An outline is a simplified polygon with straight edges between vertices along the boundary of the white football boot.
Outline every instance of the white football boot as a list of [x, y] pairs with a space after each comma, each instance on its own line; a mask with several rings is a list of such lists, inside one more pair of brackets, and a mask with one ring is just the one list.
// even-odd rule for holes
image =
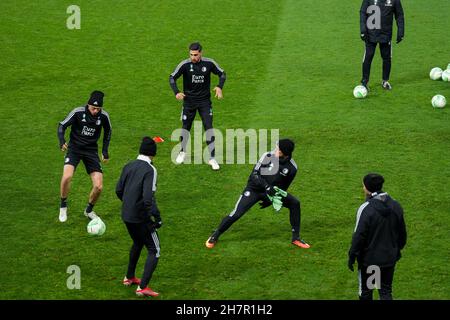
[[60, 208], [59, 216], [59, 220], [60, 222], [64, 222], [67, 221], [67, 207], [62, 207], [64, 208]]
[[92, 211], [89, 213], [88, 214], [85, 210], [84, 213], [84, 215], [90, 219], [92, 220], [96, 218], [99, 218], [94, 211]]
[[211, 165], [213, 170], [215, 170], [215, 171], [220, 169], [220, 167], [216, 160], [213, 158], [211, 158], [208, 163], [210, 165]]
[[186, 153], [182, 151], [181, 150], [176, 159], [176, 163], [178, 164], [182, 164], [183, 163], [185, 159]]

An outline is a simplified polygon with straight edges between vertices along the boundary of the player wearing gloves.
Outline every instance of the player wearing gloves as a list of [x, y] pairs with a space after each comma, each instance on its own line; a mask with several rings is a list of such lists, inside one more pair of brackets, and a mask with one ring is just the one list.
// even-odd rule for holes
[[276, 151], [265, 153], [255, 166], [250, 176], [246, 187], [239, 198], [232, 212], [224, 218], [216, 230], [211, 235], [208, 239], [205, 244], [207, 248], [213, 248], [221, 235], [235, 222], [241, 217], [254, 205], [259, 202], [262, 209], [272, 205], [277, 212], [284, 206], [290, 210], [290, 223], [292, 227], [292, 244], [302, 248], [309, 248], [310, 246], [300, 238], [300, 201], [286, 191], [294, 179], [297, 172], [297, 167], [292, 157], [292, 153], [294, 149], [294, 143], [288, 139], [283, 139], [278, 142]]
[[[139, 285], [135, 293], [140, 296], [157, 296], [160, 294], [155, 292], [147, 286], [157, 265], [160, 254], [160, 248], [158, 235], [156, 231], [162, 224], [159, 210], [157, 206], [154, 194], [156, 190], [157, 174], [156, 168], [152, 164], [152, 160], [156, 153], [156, 144], [154, 140], [148, 137], [144, 137], [141, 144], [138, 159], [129, 163], [123, 168], [121, 175], [116, 187], [116, 193], [118, 197], [122, 202], [122, 218], [133, 241], [129, 257], [128, 271], [122, 283], [127, 286], [134, 284]], [[142, 249], [145, 244], [148, 254], [144, 269], [143, 278], [139, 279], [135, 277], [135, 271], [140, 255]]]

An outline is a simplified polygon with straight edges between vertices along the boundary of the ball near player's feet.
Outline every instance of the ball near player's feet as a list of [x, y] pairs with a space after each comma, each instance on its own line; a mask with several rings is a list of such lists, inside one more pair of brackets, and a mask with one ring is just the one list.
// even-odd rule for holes
[[367, 96], [368, 92], [366, 87], [362, 85], [359, 85], [355, 87], [353, 91], [353, 94], [355, 98], [360, 99], [365, 98]]
[[99, 218], [97, 217], [89, 222], [87, 226], [87, 231], [90, 235], [94, 235], [99, 236], [104, 234], [106, 230], [106, 226], [104, 222]]

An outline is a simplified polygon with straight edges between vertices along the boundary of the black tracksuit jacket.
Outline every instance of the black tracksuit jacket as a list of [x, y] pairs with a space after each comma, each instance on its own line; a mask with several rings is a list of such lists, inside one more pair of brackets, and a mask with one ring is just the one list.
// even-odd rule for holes
[[160, 212], [157, 206], [154, 194], [156, 190], [157, 172], [155, 167], [150, 163], [144, 160], [144, 157], [139, 156], [138, 159], [127, 164], [123, 169], [119, 180], [116, 186], [116, 193], [119, 199], [122, 200], [122, 218], [124, 222], [133, 223], [161, 222]]
[[358, 208], [356, 226], [353, 234], [349, 257], [353, 262], [356, 257], [359, 265], [365, 266], [376, 265], [379, 267], [387, 267], [394, 266], [401, 256], [401, 251], [406, 244], [407, 236], [405, 223], [403, 215], [403, 210], [399, 203], [391, 198], [387, 193], [380, 192], [374, 194], [364, 203]]
[[[361, 34], [368, 34], [368, 42], [379, 43], [387, 43], [392, 40], [393, 28], [393, 17], [395, 16], [398, 28], [397, 37], [403, 38], [405, 30], [404, 14], [401, 2], [401, 0], [363, 0], [360, 12], [360, 30]], [[381, 29], [369, 29], [367, 26], [367, 20], [373, 13], [367, 13], [367, 9], [373, 5], [377, 6], [380, 10], [381, 16]]]
[[183, 92], [185, 95], [184, 104], [191, 104], [209, 102], [211, 95], [210, 91], [211, 73], [215, 74], [219, 76], [219, 83], [217, 86], [222, 89], [226, 79], [226, 74], [214, 60], [204, 57], [198, 63], [192, 63], [190, 59], [187, 59], [179, 63], [178, 65], [169, 77], [169, 83], [175, 95], [180, 92], [175, 81], [181, 76], [183, 76]]

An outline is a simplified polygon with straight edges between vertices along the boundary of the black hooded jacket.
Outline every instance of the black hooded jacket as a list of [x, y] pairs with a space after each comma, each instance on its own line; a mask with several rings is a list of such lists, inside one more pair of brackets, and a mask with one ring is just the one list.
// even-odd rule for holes
[[401, 257], [401, 251], [406, 244], [407, 237], [405, 224], [403, 216], [403, 210], [399, 203], [390, 197], [387, 193], [381, 192], [372, 194], [365, 203], [361, 205], [357, 212], [357, 218], [355, 230], [353, 234], [352, 243], [349, 252], [349, 259], [353, 261], [357, 259], [359, 265], [367, 266], [374, 265], [381, 267], [389, 267], [394, 265]]
[[[403, 38], [405, 33], [405, 27], [404, 14], [401, 2], [401, 0], [363, 0], [360, 12], [360, 30], [361, 34], [367, 34], [369, 42], [380, 43], [387, 43], [391, 41], [393, 32], [393, 19], [395, 15], [397, 26], [397, 38]], [[381, 18], [380, 25], [381, 29], [372, 28], [368, 28], [367, 23], [371, 15], [367, 12], [373, 6], [377, 6], [380, 11]]]

